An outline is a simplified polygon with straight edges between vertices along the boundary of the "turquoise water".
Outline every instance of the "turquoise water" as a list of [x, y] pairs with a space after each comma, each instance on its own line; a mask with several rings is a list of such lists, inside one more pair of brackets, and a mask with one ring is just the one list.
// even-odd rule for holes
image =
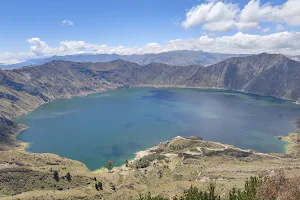
[[179, 135], [184, 136], [198, 135], [205, 139], [235, 145], [241, 148], [249, 148], [264, 152], [284, 152], [284, 143], [273, 136], [286, 134], [295, 130], [292, 122], [300, 116], [300, 106], [289, 101], [225, 91], [215, 90], [187, 89], [175, 89], [134, 88], [130, 89], [122, 89], [90, 95], [85, 97], [77, 97], [70, 99], [60, 99], [41, 106], [28, 115], [16, 120], [31, 127], [19, 135], [17, 139], [30, 143], [28, 151], [39, 153], [53, 153], [85, 163], [90, 170], [94, 170], [104, 166], [108, 160], [112, 160], [115, 165], [122, 165], [126, 159], [133, 158], [135, 152], [150, 147]]

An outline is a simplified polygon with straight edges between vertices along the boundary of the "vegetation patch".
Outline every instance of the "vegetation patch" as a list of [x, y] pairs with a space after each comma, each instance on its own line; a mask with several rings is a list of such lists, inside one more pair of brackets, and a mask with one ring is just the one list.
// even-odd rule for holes
[[251, 156], [252, 154], [251, 152], [241, 151], [237, 149], [229, 148], [227, 149], [226, 149], [219, 151], [212, 151], [205, 153], [204, 152], [204, 156], [212, 157], [213, 156], [227, 156], [239, 158], [243, 158]]
[[[218, 200], [222, 199], [227, 200], [273, 200], [277, 199], [284, 200], [300, 200], [300, 191], [299, 178], [286, 178], [282, 171], [279, 171], [271, 176], [263, 177], [251, 177], [245, 181], [243, 189], [238, 189], [234, 187], [228, 191], [225, 195], [221, 195], [216, 192], [216, 185], [214, 182], [210, 182], [207, 190], [201, 190], [191, 184], [190, 188], [184, 191], [183, 195], [174, 196], [172, 200]], [[140, 195], [137, 200], [166, 200], [170, 199], [162, 196], [151, 196], [151, 193], [144, 195]]]
[[134, 161], [131, 166], [131, 167], [139, 169], [140, 168], [145, 168], [149, 166], [151, 162], [152, 162], [156, 160], [158, 161], [163, 160], [167, 157], [158, 153], [152, 153], [154, 154], [147, 155], [139, 159]]

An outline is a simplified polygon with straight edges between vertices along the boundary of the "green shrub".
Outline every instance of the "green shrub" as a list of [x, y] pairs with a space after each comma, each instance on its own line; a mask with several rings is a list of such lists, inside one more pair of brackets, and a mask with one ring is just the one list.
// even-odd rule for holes
[[138, 199], [136, 200], [168, 200], [168, 198], [165, 198], [161, 196], [152, 197], [150, 191], [149, 193], [144, 195], [140, 194]]
[[53, 171], [53, 176], [54, 180], [56, 180], [58, 182], [60, 180], [58, 171], [56, 170]]
[[242, 191], [235, 188], [229, 191], [228, 200], [254, 200], [258, 199], [256, 197], [259, 190], [263, 182], [261, 178], [255, 177], [250, 177], [250, 179], [247, 179], [245, 182], [244, 190]]
[[[288, 200], [300, 200], [300, 177], [286, 178], [282, 171], [276, 174], [270, 177], [261, 178], [257, 177], [251, 177], [245, 181], [244, 189], [242, 190], [234, 188], [228, 191], [226, 196], [221, 199], [232, 200], [273, 200], [277, 199]], [[214, 183], [210, 183], [207, 191], [202, 191], [197, 188], [192, 186], [187, 190], [185, 190], [183, 195], [178, 197], [174, 197], [173, 200], [219, 200], [222, 198], [216, 194], [215, 189], [216, 187]], [[140, 195], [139, 200], [165, 200], [165, 198], [159, 196], [154, 197], [149, 193], [146, 195]]]
[[67, 172], [67, 174], [65, 176], [68, 182], [70, 182], [72, 178], [71, 174], [69, 173], [71, 172]]
[[95, 186], [96, 190], [103, 190], [103, 186], [102, 182], [97, 182], [99, 183], [95, 183]]
[[184, 195], [180, 197], [175, 197], [174, 200], [219, 200], [220, 198], [220, 196], [215, 194], [215, 187], [216, 187], [214, 183], [210, 183], [208, 189], [208, 191], [202, 192], [204, 191], [199, 191], [198, 188], [191, 186], [188, 190], [184, 191]]
[[166, 157], [162, 155], [161, 155], [158, 153], [154, 153], [143, 157], [142, 158], [135, 161], [134, 162], [132, 166], [133, 167], [138, 169], [139, 168], [145, 168], [149, 166], [151, 161], [158, 160], [164, 160]]
[[105, 167], [109, 170], [112, 170], [114, 166], [113, 165], [112, 161], [109, 160], [106, 165]]

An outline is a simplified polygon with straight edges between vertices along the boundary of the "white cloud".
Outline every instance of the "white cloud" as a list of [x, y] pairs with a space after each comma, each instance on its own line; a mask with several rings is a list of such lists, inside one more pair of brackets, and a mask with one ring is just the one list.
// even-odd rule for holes
[[226, 31], [234, 29], [242, 30], [253, 29], [260, 29], [259, 25], [261, 22], [282, 23], [292, 26], [300, 26], [300, 0], [288, 0], [283, 4], [274, 6], [270, 3], [265, 4], [261, 6], [260, 0], [251, 0], [242, 9], [238, 7], [238, 5], [228, 2], [224, 2], [220, 1], [210, 1], [207, 3], [203, 3], [193, 7], [188, 11], [187, 11], [185, 20], [181, 22], [181, 26], [185, 28], [190, 28], [198, 25], [202, 25], [203, 30], [216, 31]]
[[251, 0], [241, 11], [239, 15], [238, 17], [237, 15], [237, 23], [240, 23], [249, 24], [248, 30], [249, 29], [259, 28], [259, 23], [261, 19], [261, 14], [263, 14], [267, 12], [268, 8], [267, 8], [264, 6], [263, 5], [260, 9], [260, 1], [258, 0]]
[[239, 17], [241, 21], [254, 22], [258, 23], [261, 22], [266, 22], [285, 23], [292, 26], [300, 26], [300, 1], [298, 0], [287, 0], [284, 4], [275, 6], [273, 6], [269, 3], [264, 5], [260, 5], [260, 1], [258, 0], [251, 0], [244, 8], [241, 12]]
[[5, 52], [0, 54], [0, 63], [5, 64], [13, 64], [18, 63], [22, 61], [24, 61], [34, 56], [33, 54], [29, 53], [22, 52], [18, 53], [15, 53]]
[[259, 23], [253, 22], [242, 22], [240, 21], [235, 23], [237, 29], [239, 30], [243, 30], [256, 29], [260, 29], [261, 27], [257, 24]]
[[157, 43], [147, 43], [149, 44], [145, 45], [145, 47], [149, 47], [158, 48], [161, 46]]
[[48, 45], [43, 41], [42, 41], [38, 38], [31, 38], [26, 41], [31, 44], [33, 45], [31, 46], [30, 47], [30, 52], [31, 52], [37, 56], [43, 56], [45, 52], [49, 49]]
[[300, 26], [300, 1], [298, 0], [288, 0], [286, 3], [281, 6], [276, 6], [274, 7], [269, 15], [265, 16], [266, 20], [273, 21], [280, 23], [285, 23], [292, 26]]
[[207, 30], [214, 31], [225, 31], [233, 28], [234, 26], [234, 19], [237, 14], [239, 10], [239, 9], [236, 4], [217, 2], [211, 1], [211, 2], [198, 5], [189, 10], [186, 14], [186, 20], [181, 23], [181, 26], [185, 28], [190, 28], [199, 24], [203, 24], [203, 28]]
[[234, 21], [222, 21], [218, 22], [212, 22], [204, 24], [203, 27], [206, 31], [207, 30], [214, 32], [217, 32], [228, 31], [232, 29], [235, 25]]
[[270, 32], [270, 28], [266, 28], [262, 30], [263, 33], [267, 33]]
[[265, 35], [252, 35], [239, 32], [231, 36], [213, 37], [208, 35], [204, 35], [198, 38], [182, 39], [171, 40], [164, 44], [150, 43], [140, 47], [133, 47], [129, 48], [122, 46], [118, 46], [114, 47], [103, 44], [101, 45], [88, 43], [84, 41], [66, 41], [60, 42], [59, 46], [54, 47], [50, 46], [45, 42], [38, 38], [32, 38], [27, 40], [31, 46], [29, 52], [11, 53], [8, 52], [0, 54], [0, 63], [12, 64], [32, 58], [46, 57], [56, 55], [67, 55], [87, 53], [96, 54], [116, 54], [127, 55], [136, 54], [157, 53], [176, 50], [200, 50], [208, 52], [246, 54], [255, 54], [264, 52], [273, 53], [279, 53], [289, 55], [300, 55], [300, 32], [291, 31], [293, 32], [281, 32]]
[[276, 31], [279, 32], [284, 30], [284, 28], [281, 24], [277, 24], [276, 27]]
[[63, 25], [73, 26], [74, 24], [72, 21], [68, 20], [63, 20], [62, 22], [62, 26]]

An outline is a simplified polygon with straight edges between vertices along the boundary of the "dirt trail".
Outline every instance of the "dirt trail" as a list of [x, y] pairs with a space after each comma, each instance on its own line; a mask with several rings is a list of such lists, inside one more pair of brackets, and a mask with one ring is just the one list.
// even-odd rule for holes
[[270, 157], [278, 159], [284, 159], [289, 160], [287, 159], [294, 160], [299, 160], [296, 158], [284, 158], [273, 155], [272, 155], [265, 153], [261, 153], [255, 152], [251, 150], [246, 150], [235, 147], [232, 147], [227, 145], [221, 144], [224, 148], [219, 148], [213, 149], [215, 148], [201, 147], [197, 147], [197, 149], [200, 153], [193, 152], [187, 151], [189, 152], [185, 152], [185, 153], [193, 155], [203, 155], [203, 153], [202, 149], [204, 149], [212, 151], [223, 151], [230, 148], [231, 149], [237, 150], [243, 152], [251, 153], [255, 155], [264, 156]]

